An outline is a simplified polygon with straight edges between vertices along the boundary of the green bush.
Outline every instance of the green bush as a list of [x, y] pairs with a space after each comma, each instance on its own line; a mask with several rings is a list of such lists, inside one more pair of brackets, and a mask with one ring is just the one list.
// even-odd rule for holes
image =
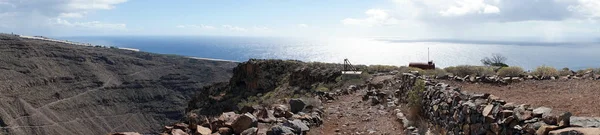
[[558, 76], [559, 74], [559, 72], [553, 67], [543, 65], [538, 67], [532, 72], [532, 75], [537, 76]]
[[522, 75], [524, 72], [523, 68], [515, 66], [511, 66], [513, 67], [504, 67], [499, 69], [497, 73], [499, 76], [508, 77], [514, 77]]
[[374, 73], [389, 72], [400, 69], [396, 66], [384, 65], [371, 65], [367, 67], [367, 72], [372, 73], [372, 74]]
[[459, 65], [461, 66], [452, 67], [448, 67], [444, 68], [445, 71], [454, 75], [460, 76], [473, 75], [495, 75], [493, 68], [485, 66], [479, 66], [463, 65]]
[[409, 107], [421, 108], [422, 104], [422, 100], [421, 96], [422, 94], [425, 90], [425, 82], [422, 80], [418, 80], [415, 82], [415, 86], [408, 92], [408, 103]]

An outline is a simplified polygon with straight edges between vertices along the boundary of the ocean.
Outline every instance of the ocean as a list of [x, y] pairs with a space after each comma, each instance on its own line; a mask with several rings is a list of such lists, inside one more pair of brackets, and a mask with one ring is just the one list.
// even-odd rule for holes
[[345, 58], [349, 59], [353, 64], [361, 64], [370, 65], [377, 64], [403, 66], [411, 62], [425, 62], [429, 59], [434, 61], [437, 67], [444, 67], [460, 65], [481, 65], [481, 59], [495, 53], [503, 55], [507, 58], [506, 64], [513, 66], [520, 66], [527, 70], [531, 70], [540, 65], [554, 66], [558, 69], [565, 67], [572, 69], [596, 68], [600, 67], [600, 42], [577, 43], [563, 42], [525, 42], [491, 41], [443, 40], [406, 40], [391, 38], [338, 38], [320, 39], [298, 38], [252, 37], [205, 36], [88, 36], [84, 37], [57, 37], [58, 39], [103, 45], [123, 47], [140, 49], [142, 51], [165, 54], [174, 54], [186, 56], [241, 61], [245, 61], [251, 58], [268, 59], [288, 59], [323, 62], [342, 63]]

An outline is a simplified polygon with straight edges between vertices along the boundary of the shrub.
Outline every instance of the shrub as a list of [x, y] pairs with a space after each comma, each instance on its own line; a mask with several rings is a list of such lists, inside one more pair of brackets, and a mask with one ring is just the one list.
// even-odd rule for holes
[[579, 70], [576, 72], [578, 75], [582, 75], [589, 71], [593, 72], [595, 74], [599, 74], [600, 73], [600, 69], [599, 68], [593, 69], [595, 68], [588, 68], [584, 70]]
[[493, 75], [495, 74], [494, 70], [490, 67], [484, 66], [478, 66], [464, 65], [460, 65], [461, 66], [443, 68], [445, 71], [454, 75], [460, 76], [473, 75]]
[[421, 98], [422, 93], [425, 91], [425, 82], [422, 80], [418, 80], [415, 82], [415, 86], [408, 92], [408, 103], [409, 107], [420, 108], [421, 108], [422, 103]]
[[367, 72], [372, 73], [374, 73], [389, 72], [400, 69], [396, 66], [384, 65], [371, 65], [367, 67]]
[[424, 75], [431, 76], [443, 76], [447, 74], [448, 73], [444, 70], [439, 68], [437, 68], [433, 70], [424, 70], [423, 73]]
[[563, 68], [560, 72], [559, 70], [559, 75], [562, 76], [573, 75], [572, 71], [568, 68], [567, 67]]
[[498, 71], [498, 75], [501, 76], [510, 77], [514, 77], [522, 75], [524, 72], [523, 68], [515, 66], [511, 66], [513, 67], [504, 67], [499, 69]]
[[537, 76], [558, 76], [559, 74], [559, 72], [553, 67], [543, 65], [538, 67], [532, 72], [532, 75]]

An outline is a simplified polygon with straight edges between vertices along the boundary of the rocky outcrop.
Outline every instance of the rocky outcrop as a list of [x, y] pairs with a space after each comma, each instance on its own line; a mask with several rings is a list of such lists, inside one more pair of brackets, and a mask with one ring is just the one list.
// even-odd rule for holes
[[[288, 98], [293, 95], [314, 95], [318, 93], [315, 89], [319, 84], [330, 83], [334, 83], [341, 74], [341, 65], [336, 64], [314, 63], [306, 63], [298, 61], [286, 60], [262, 60], [252, 59], [239, 65], [233, 69], [234, 74], [228, 83], [221, 83], [205, 87], [189, 103], [186, 112], [194, 112], [204, 115], [218, 115], [222, 112], [241, 110], [239, 103], [244, 101], [248, 102], [250, 97], [261, 99], [279, 99]], [[292, 112], [301, 110], [293, 106], [292, 106]], [[256, 100], [257, 104], [262, 101]]]
[[[162, 134], [168, 134], [172, 135], [179, 134], [213, 134], [217, 133], [223, 135], [239, 134], [242, 135], [298, 135], [305, 134], [309, 131], [311, 127], [319, 127], [323, 122], [323, 106], [309, 106], [310, 109], [304, 109], [296, 113], [295, 114], [284, 108], [289, 108], [285, 105], [273, 105], [265, 107], [259, 106], [251, 112], [247, 112], [244, 114], [238, 114], [234, 112], [226, 112], [217, 117], [213, 116], [205, 116], [195, 117], [196, 120], [188, 120], [165, 127]], [[284, 114], [291, 114], [291, 116], [279, 115], [275, 117], [271, 114], [277, 110], [285, 112]], [[298, 101], [298, 99], [292, 99], [289, 101]], [[261, 120], [267, 118], [272, 120]], [[197, 114], [189, 114], [193, 116]], [[207, 118], [204, 120], [200, 119], [202, 118]], [[189, 126], [191, 125], [199, 125], [197, 126]]]
[[157, 54], [116, 49], [79, 46], [47, 41], [24, 39], [13, 36], [0, 35], [0, 118], [1, 134], [27, 135], [32, 134], [58, 134], [62, 135], [79, 134], [103, 135], [113, 132], [137, 131], [144, 134], [159, 133], [162, 126], [179, 120], [186, 114], [182, 111], [186, 108], [187, 103], [195, 93], [208, 84], [226, 81], [232, 77], [232, 69], [239, 63], [191, 59], [180, 56]]

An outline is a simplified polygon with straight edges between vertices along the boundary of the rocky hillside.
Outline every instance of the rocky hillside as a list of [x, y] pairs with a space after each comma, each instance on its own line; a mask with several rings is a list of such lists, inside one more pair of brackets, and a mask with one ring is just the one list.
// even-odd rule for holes
[[306, 63], [298, 61], [286, 60], [251, 60], [242, 63], [233, 69], [234, 74], [228, 83], [221, 83], [209, 86], [196, 95], [189, 104], [187, 111], [197, 113], [203, 115], [219, 115], [223, 112], [238, 110], [245, 105], [257, 105], [261, 104], [266, 105], [277, 103], [285, 98], [309, 97], [316, 94], [319, 87], [327, 89], [334, 87], [338, 87], [343, 84], [338, 84], [342, 66], [337, 64], [315, 63]]
[[179, 56], [163, 55], [108, 48], [81, 46], [45, 41], [25, 39], [10, 35], [0, 35], [0, 134], [58, 134], [62, 135], [75, 134], [105, 134], [113, 132], [134, 131], [145, 133], [158, 133], [157, 129], [181, 119], [184, 115], [184, 111], [190, 98], [203, 87], [209, 84], [226, 81], [232, 77], [232, 69], [239, 63], [191, 59]]

